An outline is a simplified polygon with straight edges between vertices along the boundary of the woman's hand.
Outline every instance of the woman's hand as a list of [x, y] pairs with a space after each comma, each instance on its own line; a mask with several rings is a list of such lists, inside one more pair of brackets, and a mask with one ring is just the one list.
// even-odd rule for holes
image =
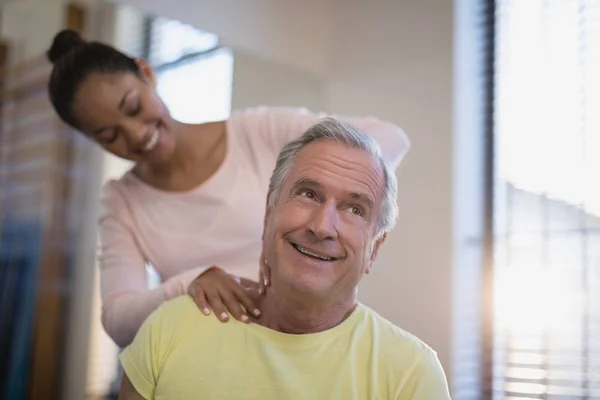
[[260, 311], [256, 305], [256, 301], [252, 299], [259, 290], [259, 284], [250, 280], [233, 276], [229, 274], [217, 267], [213, 266], [195, 279], [190, 285], [188, 289], [189, 296], [192, 296], [203, 314], [209, 315], [211, 307], [222, 322], [227, 322], [229, 318], [228, 310], [237, 320], [249, 323], [250, 319], [246, 312], [251, 312], [255, 318], [260, 315]]

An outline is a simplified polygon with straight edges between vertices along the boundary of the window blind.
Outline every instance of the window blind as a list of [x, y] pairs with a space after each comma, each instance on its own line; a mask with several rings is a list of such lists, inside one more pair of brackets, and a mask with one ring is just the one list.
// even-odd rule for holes
[[600, 399], [600, 24], [600, 0], [496, 0], [496, 68], [494, 122], [496, 156], [494, 198], [494, 292], [493, 399]]

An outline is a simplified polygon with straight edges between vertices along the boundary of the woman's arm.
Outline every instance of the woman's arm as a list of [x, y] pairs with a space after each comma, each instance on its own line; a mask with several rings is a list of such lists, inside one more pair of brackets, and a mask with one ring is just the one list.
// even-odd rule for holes
[[302, 135], [308, 128], [323, 118], [329, 116], [351, 124], [367, 133], [371, 134], [381, 147], [383, 156], [393, 169], [397, 167], [410, 148], [410, 141], [402, 129], [394, 124], [372, 117], [358, 117], [331, 115], [323, 113], [314, 113], [304, 108], [274, 107], [261, 107], [249, 109], [236, 113], [235, 118], [250, 138], [260, 138], [264, 144], [276, 157], [283, 146]]
[[209, 267], [198, 267], [172, 277], [153, 290], [149, 289], [145, 258], [136, 239], [136, 234], [130, 210], [125, 199], [116, 185], [109, 183], [105, 188], [103, 196], [103, 212], [99, 223], [101, 247], [99, 256], [102, 305], [102, 322], [107, 333], [119, 346], [123, 347], [129, 344], [146, 318], [165, 301], [186, 293], [189, 285], [196, 277], [206, 271]]
[[189, 292], [204, 313], [214, 310], [222, 321], [227, 321], [230, 313], [237, 319], [246, 322], [250, 321], [240, 305], [257, 317], [259, 312], [247, 289], [253, 289], [258, 284], [243, 279], [239, 280], [213, 265], [196, 267], [171, 277], [153, 290], [149, 289], [145, 258], [137, 241], [137, 234], [130, 210], [125, 198], [117, 186], [109, 184], [105, 189], [103, 200], [104, 211], [100, 221], [101, 250], [100, 255], [100, 272], [102, 303], [102, 323], [107, 333], [119, 346], [123, 347], [131, 343], [145, 319], [164, 302]]

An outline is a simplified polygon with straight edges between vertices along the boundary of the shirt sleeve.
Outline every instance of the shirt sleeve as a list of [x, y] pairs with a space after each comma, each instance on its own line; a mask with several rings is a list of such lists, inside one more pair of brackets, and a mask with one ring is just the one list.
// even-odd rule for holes
[[394, 170], [410, 149], [411, 145], [407, 136], [401, 128], [394, 124], [374, 117], [359, 117], [332, 115], [321, 113], [314, 113], [304, 108], [278, 107], [259, 107], [250, 109], [237, 113], [237, 118], [242, 119], [244, 127], [248, 134], [262, 140], [269, 151], [276, 156], [285, 145], [301, 136], [308, 128], [316, 123], [321, 119], [329, 116], [351, 124], [357, 128], [371, 135], [378, 142], [384, 158]]
[[198, 321], [194, 316], [200, 314], [192, 300], [189, 296], [183, 296], [178, 299], [166, 302], [155, 311], [145, 320], [131, 344], [126, 347], [120, 355], [120, 361], [127, 376], [138, 393], [146, 399], [154, 398], [154, 393], [162, 370], [169, 356], [181, 340]]
[[121, 347], [129, 345], [145, 319], [165, 301], [186, 293], [189, 285], [194, 279], [210, 267], [201, 266], [181, 273], [170, 278], [154, 289], [149, 289], [146, 265], [146, 260], [137, 241], [135, 227], [129, 207], [124, 196], [113, 181], [105, 186], [102, 200], [103, 210], [99, 223], [100, 237], [100, 254], [99, 258], [102, 304], [102, 323], [108, 335]]
[[445, 374], [437, 356], [433, 350], [427, 349], [421, 357], [417, 361], [414, 369], [402, 387], [400, 393], [395, 400], [450, 400], [450, 395]]
[[132, 343], [126, 347], [120, 355], [120, 361], [124, 371], [135, 389], [145, 399], [150, 399], [154, 398], [154, 393], [158, 380], [160, 368], [160, 355], [162, 351], [160, 347], [160, 329], [162, 317], [158, 309], [157, 313], [151, 315], [142, 325]]

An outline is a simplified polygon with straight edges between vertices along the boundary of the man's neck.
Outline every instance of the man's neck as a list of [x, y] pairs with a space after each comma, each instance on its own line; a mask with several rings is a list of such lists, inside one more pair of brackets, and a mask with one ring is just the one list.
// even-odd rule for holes
[[280, 332], [294, 334], [304, 334], [320, 332], [337, 326], [350, 316], [356, 307], [356, 297], [354, 293], [346, 299], [326, 299], [292, 298], [288, 296], [281, 296], [274, 288], [269, 288], [261, 305], [261, 315], [256, 322], [266, 327]]

